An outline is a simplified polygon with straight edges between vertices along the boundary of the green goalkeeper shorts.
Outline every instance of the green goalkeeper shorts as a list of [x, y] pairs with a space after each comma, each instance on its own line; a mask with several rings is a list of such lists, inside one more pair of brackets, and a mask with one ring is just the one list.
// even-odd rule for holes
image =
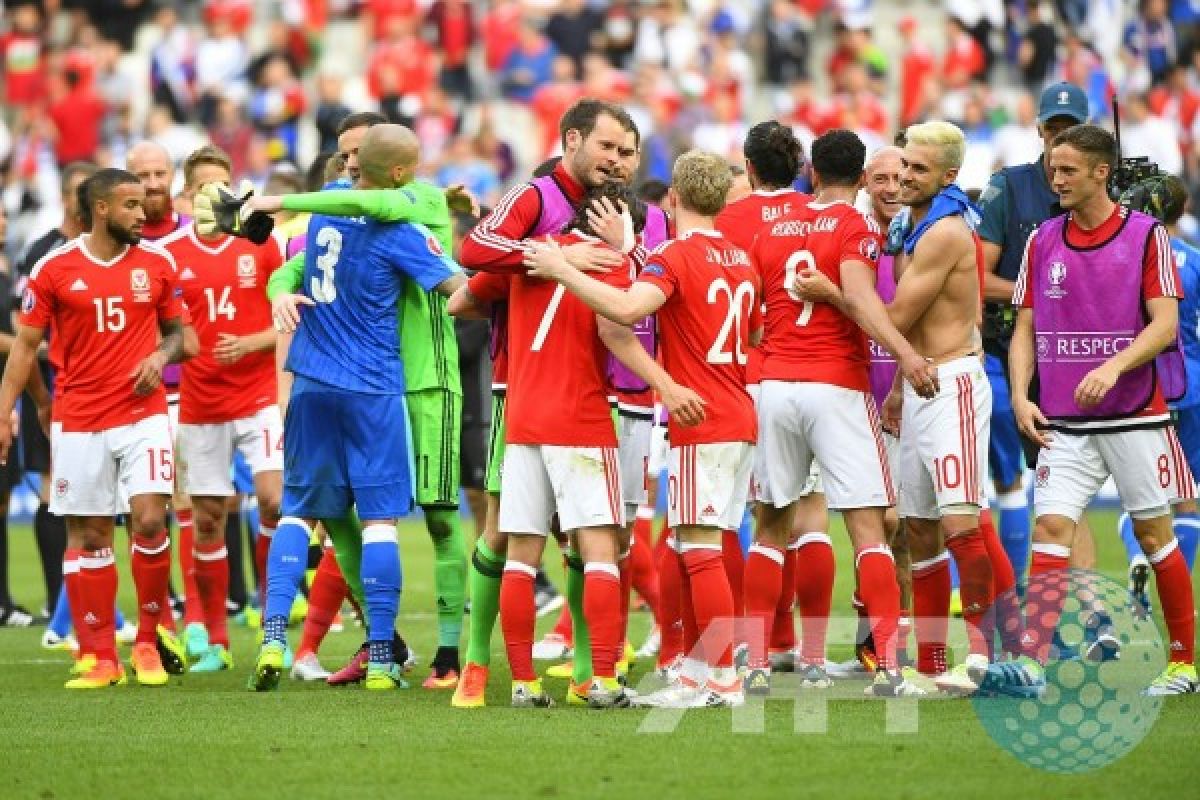
[[439, 389], [428, 389], [407, 393], [406, 399], [412, 432], [412, 444], [415, 470], [414, 479], [416, 504], [424, 508], [459, 508], [462, 397], [447, 390]]
[[505, 451], [505, 393], [493, 391], [492, 402], [491, 427], [488, 449], [488, 458], [485, 487], [487, 492], [498, 495], [501, 490], [501, 474]]

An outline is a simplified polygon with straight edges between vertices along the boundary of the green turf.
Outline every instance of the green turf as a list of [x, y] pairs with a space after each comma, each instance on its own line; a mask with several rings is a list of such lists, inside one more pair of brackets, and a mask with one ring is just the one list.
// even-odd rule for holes
[[[1080, 776], [1054, 776], [1023, 765], [990, 742], [967, 700], [930, 700], [919, 703], [917, 734], [885, 734], [885, 702], [851, 698], [830, 701], [824, 734], [794, 733], [792, 703], [769, 700], [762, 733], [734, 733], [731, 711], [691, 711], [671, 734], [638, 733], [648, 712], [556, 708], [548, 711], [507, 709], [507, 677], [498, 629], [488, 709], [465, 712], [449, 708], [449, 693], [420, 690], [437, 634], [432, 602], [432, 548], [415, 526], [404, 537], [405, 584], [401, 628], [423, 658], [410, 690], [385, 695], [285, 681], [279, 692], [259, 696], [243, 689], [255, 649], [252, 634], [233, 626], [236, 667], [230, 674], [176, 678], [165, 690], [130, 686], [92, 693], [65, 693], [66, 661], [39, 648], [40, 630], [0, 629], [0, 798], [132, 797], [153, 800], [180, 797], [234, 798], [459, 797], [677, 797], [701, 798], [788, 797], [872, 798], [1125, 797], [1190, 796], [1200, 777], [1194, 741], [1200, 696], [1167, 699], [1155, 728], [1132, 754], [1106, 769]], [[13, 593], [31, 607], [41, 601], [37, 563], [27, 527], [12, 526]], [[1104, 570], [1123, 581], [1122, 550], [1112, 535], [1113, 515], [1094, 514]], [[320, 655], [327, 667], [340, 665], [358, 645], [362, 630], [349, 625], [344, 633], [331, 635]], [[847, 606], [850, 577], [844, 535], [835, 534], [840, 562], [835, 609]], [[635, 644], [648, 627], [647, 614], [634, 614]], [[123, 606], [130, 610], [128, 572], [122, 571]], [[560, 699], [566, 682], [548, 681], [550, 690]], [[844, 659], [849, 648], [838, 644], [830, 655]]]

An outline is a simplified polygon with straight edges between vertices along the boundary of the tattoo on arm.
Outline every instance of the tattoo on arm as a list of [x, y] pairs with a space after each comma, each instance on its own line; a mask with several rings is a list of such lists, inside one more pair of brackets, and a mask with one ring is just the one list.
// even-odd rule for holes
[[181, 318], [177, 317], [169, 320], [160, 320], [159, 326], [162, 339], [158, 348], [167, 358], [168, 363], [176, 363], [180, 361], [183, 355], [183, 326]]

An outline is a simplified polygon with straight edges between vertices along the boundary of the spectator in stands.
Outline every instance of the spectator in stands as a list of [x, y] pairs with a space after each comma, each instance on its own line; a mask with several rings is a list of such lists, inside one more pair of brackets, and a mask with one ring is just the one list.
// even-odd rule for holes
[[1136, 17], [1126, 26], [1123, 39], [1124, 49], [1135, 58], [1145, 64], [1154, 83], [1162, 80], [1171, 64], [1175, 63], [1179, 55], [1179, 45], [1173, 24], [1167, 14], [1167, 0], [1140, 0]]
[[306, 100], [303, 88], [295, 76], [287, 59], [281, 55], [274, 55], [263, 65], [256, 88], [251, 96], [249, 107], [250, 118], [257, 130], [264, 138], [273, 161], [285, 160], [295, 162], [300, 115], [305, 111]]
[[472, 6], [467, 0], [435, 0], [428, 12], [426, 19], [434, 31], [436, 46], [441, 55], [440, 86], [452, 95], [468, 102], [474, 99], [475, 93], [468, 62], [470, 52], [476, 43], [476, 31]]
[[323, 153], [337, 151], [337, 130], [340, 122], [353, 111], [343, 102], [344, 84], [341, 76], [327, 71], [317, 77], [317, 103], [315, 111], [315, 124], [318, 134], [318, 152]]
[[932, 51], [919, 37], [916, 19], [909, 14], [900, 19], [898, 28], [904, 41], [900, 72], [899, 127], [905, 127], [921, 120], [921, 112], [928, 107], [924, 92], [929, 78], [935, 75], [935, 60]]
[[593, 42], [603, 26], [603, 19], [600, 13], [590, 8], [584, 0], [561, 0], [556, 11], [548, 18], [544, 31], [545, 35], [554, 45], [558, 52], [571, 58], [575, 63], [577, 74], [582, 74], [584, 56], [593, 50]]
[[176, 122], [185, 122], [190, 115], [195, 99], [194, 91], [196, 47], [195, 40], [189, 28], [180, 23], [176, 9], [168, 3], [158, 10], [155, 20], [161, 36], [151, 52], [150, 73], [153, 101], [168, 108]]
[[61, 83], [56, 81], [47, 111], [48, 116], [54, 127], [54, 150], [59, 167], [74, 161], [90, 161], [95, 159], [100, 143], [100, 135], [107, 108], [103, 100], [96, 92], [91, 82], [86, 82], [76, 69], [69, 69], [64, 72]]
[[415, 19], [397, 12], [386, 15], [386, 38], [374, 48], [367, 67], [367, 83], [372, 96], [378, 100], [382, 112], [390, 121], [409, 126], [420, 110], [423, 97], [433, 85], [438, 69], [438, 58], [430, 47], [417, 35]]
[[630, 66], [636, 41], [637, 17], [632, 0], [612, 0], [603, 11], [603, 19], [599, 37], [598, 48], [615, 68], [624, 69]]
[[1013, 118], [997, 130], [995, 138], [996, 160], [1000, 168], [1033, 162], [1042, 154], [1044, 146], [1036, 125], [1036, 110], [1033, 96], [1027, 92], [1021, 92], [1014, 103]]
[[42, 30], [42, 17], [38, 5], [32, 2], [25, 2], [11, 7], [8, 13], [11, 29], [0, 36], [0, 66], [3, 70], [4, 94], [5, 105], [11, 110], [29, 109], [45, 92], [46, 79], [45, 49]]
[[196, 46], [196, 88], [198, 96], [198, 106], [197, 111], [200, 124], [207, 127], [213, 123], [218, 99], [223, 95], [240, 101], [245, 95], [244, 77], [248, 61], [248, 53], [245, 43], [236, 33], [228, 14], [210, 15], [205, 34]]
[[443, 186], [462, 184], [473, 195], [481, 205], [494, 206], [500, 197], [501, 184], [494, 165], [479, 156], [475, 149], [474, 142], [467, 136], [459, 135], [452, 138], [442, 154], [441, 163], [435, 176], [436, 184]]
[[551, 78], [554, 59], [558, 53], [553, 43], [542, 34], [532, 20], [525, 19], [520, 23], [517, 47], [510, 53], [500, 72], [501, 89], [505, 97], [523, 103], [529, 103], [537, 89]]
[[255, 137], [254, 128], [246, 119], [242, 110], [236, 102], [228, 98], [220, 98], [217, 103], [215, 123], [207, 130], [212, 143], [230, 156], [232, 176], [237, 180], [247, 173], [247, 154]]
[[771, 0], [764, 5], [762, 27], [764, 35], [764, 66], [766, 82], [773, 86], [784, 86], [799, 78], [809, 77], [810, 39], [814, 23], [811, 15], [804, 9], [789, 0]]
[[688, 14], [684, 14], [682, 0], [651, 0], [643, 5], [643, 15], [638, 26], [633, 58], [635, 62], [658, 64], [676, 75], [693, 66], [700, 44], [700, 38], [695, 24]]
[[945, 37], [946, 47], [941, 67], [941, 80], [947, 89], [954, 90], [963, 89], [973, 80], [984, 75], [986, 67], [985, 54], [976, 39], [969, 33], [960, 19], [952, 15], [946, 17], [945, 28]]
[[1178, 138], [1178, 133], [1173, 123], [1151, 113], [1147, 101], [1147, 96], [1142, 93], [1133, 93], [1125, 97], [1121, 105], [1122, 125], [1122, 156], [1146, 156], [1168, 174], [1181, 175], [1183, 171], [1183, 157]]
[[1056, 57], [1058, 38], [1048, 11], [1038, 0], [1030, 0], [1027, 9], [1027, 26], [1020, 43], [1017, 59], [1025, 88], [1031, 92], [1040, 92], [1049, 79]]
[[542, 157], [547, 157], [553, 154], [558, 147], [560, 138], [558, 125], [563, 113], [585, 94], [583, 88], [576, 78], [576, 63], [568, 56], [560, 54], [555, 57], [552, 63], [552, 70], [550, 79], [534, 91], [530, 105], [539, 133], [540, 148], [537, 153]]

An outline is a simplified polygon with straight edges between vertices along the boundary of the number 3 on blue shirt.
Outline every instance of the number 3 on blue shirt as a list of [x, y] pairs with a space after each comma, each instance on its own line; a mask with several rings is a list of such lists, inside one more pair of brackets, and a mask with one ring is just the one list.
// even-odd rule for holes
[[311, 281], [311, 293], [314, 300], [319, 303], [333, 303], [337, 296], [337, 292], [335, 284], [335, 267], [341, 252], [342, 244], [342, 233], [334, 227], [322, 227], [316, 234], [316, 244], [324, 249], [321, 255], [316, 256], [315, 266], [321, 273], [321, 278], [313, 277]]

